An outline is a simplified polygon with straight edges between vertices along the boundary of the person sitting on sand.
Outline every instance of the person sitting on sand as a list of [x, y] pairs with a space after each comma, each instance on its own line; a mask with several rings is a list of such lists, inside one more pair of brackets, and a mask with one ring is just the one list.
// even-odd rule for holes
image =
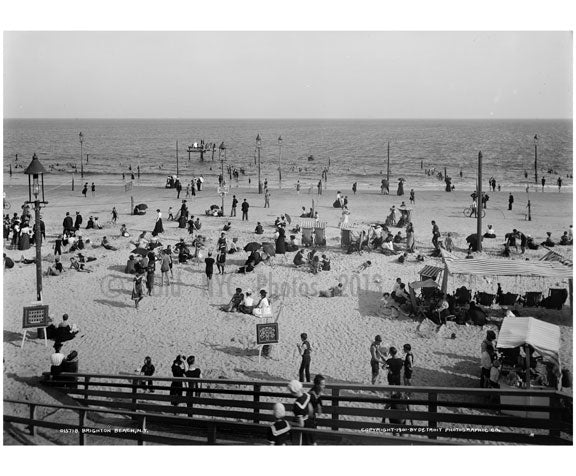
[[111, 245], [106, 236], [102, 237], [101, 246], [108, 250], [116, 251], [119, 249]]
[[56, 256], [55, 258], [55, 262], [53, 266], [49, 266], [45, 273], [45, 276], [57, 276], [63, 273], [64, 271], [63, 266], [60, 261], [60, 257]]
[[231, 299], [229, 303], [225, 306], [221, 307], [222, 312], [223, 311], [228, 312], [238, 311], [239, 306], [243, 303], [244, 295], [241, 288], [236, 288], [236, 290]]
[[127, 228], [125, 224], [122, 224], [120, 228], [120, 236], [125, 237], [129, 237], [130, 235], [128, 232]]
[[92, 272], [92, 270], [88, 268], [85, 267], [84, 263], [80, 263], [78, 259], [75, 257], [70, 257], [70, 269], [74, 269], [79, 272]]
[[327, 290], [320, 290], [318, 296], [320, 297], [324, 297], [328, 298], [333, 297], [343, 296], [343, 285], [342, 283], [338, 283], [338, 285], [332, 287]]
[[322, 254], [322, 258], [321, 263], [322, 271], [330, 271], [331, 269], [331, 262], [329, 258], [324, 254]]
[[392, 299], [401, 305], [405, 304], [408, 301], [409, 297], [405, 290], [405, 284], [401, 283], [399, 286], [398, 290], [393, 292], [391, 295]]
[[566, 230], [561, 237], [560, 240], [559, 245], [564, 246], [572, 245], [573, 243], [569, 238], [568, 233]]
[[95, 229], [95, 226], [94, 219], [91, 215], [87, 223], [86, 229]]
[[293, 252], [298, 250], [298, 244], [296, 240], [296, 236], [294, 235], [290, 235], [290, 240], [285, 246], [285, 251], [288, 252]]
[[555, 242], [551, 240], [551, 232], [546, 232], [547, 237], [545, 241], [541, 243], [542, 246], [553, 247], [555, 246]]
[[252, 295], [252, 292], [249, 288], [245, 293], [242, 301], [238, 307], [238, 311], [245, 314], [252, 314], [252, 313], [254, 306], [254, 299]]
[[490, 224], [489, 224], [487, 229], [483, 236], [485, 238], [493, 239], [496, 238], [496, 234], [494, 229], [492, 225]]
[[224, 232], [228, 232], [231, 228], [232, 227], [231, 222], [228, 222], [228, 223], [224, 225], [223, 230]]
[[260, 222], [257, 222], [257, 225], [254, 232], [256, 234], [262, 234], [264, 233], [263, 228]]
[[359, 273], [363, 271], [372, 265], [371, 261], [369, 260], [367, 260], [367, 261], [363, 263], [357, 268], [356, 272]]
[[402, 242], [404, 238], [402, 236], [401, 231], [398, 231], [396, 235], [395, 235], [393, 239], [393, 243], [394, 243], [398, 244]]
[[269, 300], [268, 300], [266, 291], [262, 289], [260, 292], [260, 299], [258, 303], [254, 308], [252, 313], [256, 317], [272, 317], [272, 312]]
[[297, 267], [303, 266], [307, 264], [307, 262], [304, 256], [304, 251], [305, 250], [301, 249], [296, 254], [293, 260], [294, 265]]
[[402, 253], [397, 259], [398, 263], [402, 264], [406, 261], [408, 257], [408, 253], [406, 252]]
[[310, 262], [310, 270], [312, 274], [316, 274], [322, 270], [322, 265], [319, 256], [315, 254]]
[[233, 254], [239, 252], [240, 250], [237, 243], [238, 242], [238, 238], [236, 237], [234, 238], [233, 238], [229, 248], [228, 250], [228, 254]]

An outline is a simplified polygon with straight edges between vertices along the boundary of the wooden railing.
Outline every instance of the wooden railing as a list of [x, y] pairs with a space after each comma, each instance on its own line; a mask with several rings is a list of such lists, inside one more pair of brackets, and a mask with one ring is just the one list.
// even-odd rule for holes
[[[241, 435], [240, 444], [269, 444], [266, 440], [268, 425], [216, 420], [199, 419], [183, 416], [164, 416], [162, 421], [174, 424], [169, 430], [155, 430], [147, 423], [156, 418], [158, 414], [111, 409], [102, 409], [82, 406], [46, 404], [35, 402], [6, 399], [3, 402], [17, 406], [27, 406], [29, 417], [4, 414], [4, 423], [24, 425], [31, 436], [37, 436], [37, 428], [53, 429], [63, 433], [77, 436], [79, 445], [86, 445], [89, 438], [99, 437], [134, 441], [139, 445], [150, 443], [169, 445], [196, 445], [239, 444], [239, 441], [230, 438], [230, 434]], [[295, 440], [301, 434], [311, 435], [318, 441], [334, 444], [394, 445], [402, 444], [421, 445], [437, 444], [425, 439], [408, 439], [386, 434], [368, 434], [346, 431], [334, 433], [332, 431], [292, 427], [292, 432]], [[78, 413], [78, 424], [48, 421], [35, 415], [38, 408], [46, 408], [53, 411], [68, 410]], [[105, 426], [86, 425], [87, 413], [103, 415], [111, 415], [122, 418], [116, 420], [113, 428], [108, 422]], [[179, 434], [174, 428], [185, 428], [186, 436]], [[190, 436], [190, 430], [196, 430], [196, 436]]]
[[[425, 387], [410, 387], [370, 386], [350, 384], [328, 384], [324, 397], [323, 414], [317, 418], [318, 428], [338, 432], [346, 431], [361, 434], [380, 435], [393, 432], [418, 439], [471, 443], [488, 442], [506, 442], [524, 444], [572, 444], [572, 398], [552, 390], [502, 390]], [[174, 420], [167, 421], [168, 415], [214, 421], [240, 420], [245, 423], [260, 424], [274, 421], [271, 411], [275, 401], [290, 405], [293, 401], [286, 388], [286, 382], [251, 381], [239, 380], [170, 378], [152, 377], [154, 393], [144, 393], [141, 384], [148, 377], [87, 374], [62, 374], [61, 378], [48, 383], [88, 407], [108, 408], [133, 413], [132, 419], [143, 412], [149, 422], [175, 424]], [[409, 410], [386, 409], [385, 405], [392, 402], [390, 395], [392, 391], [410, 392]], [[169, 395], [172, 382], [181, 382], [185, 387], [195, 383], [199, 388], [184, 388], [182, 395]], [[390, 419], [407, 421], [403, 424], [389, 423]], [[74, 383], [61, 379], [76, 378]]]

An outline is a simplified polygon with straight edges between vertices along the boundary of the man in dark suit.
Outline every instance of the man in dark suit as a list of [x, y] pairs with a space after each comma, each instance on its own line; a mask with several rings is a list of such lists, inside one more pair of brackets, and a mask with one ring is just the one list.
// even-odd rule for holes
[[77, 230], [79, 230], [81, 225], [83, 221], [83, 217], [81, 215], [77, 210], [74, 224], [74, 228]]

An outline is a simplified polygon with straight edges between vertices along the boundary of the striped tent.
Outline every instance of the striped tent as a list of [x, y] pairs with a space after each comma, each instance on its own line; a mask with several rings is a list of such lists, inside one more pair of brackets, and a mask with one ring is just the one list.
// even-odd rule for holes
[[464, 259], [456, 258], [452, 254], [442, 252], [446, 268], [450, 274], [476, 275], [489, 276], [512, 276], [541, 277], [559, 279], [572, 279], [573, 271], [571, 266], [567, 266], [557, 262], [545, 261], [527, 261], [478, 258], [480, 259]]
[[531, 317], [505, 317], [498, 335], [497, 348], [514, 348], [528, 344], [532, 346], [538, 353], [559, 365], [559, 356], [561, 340], [560, 327]]

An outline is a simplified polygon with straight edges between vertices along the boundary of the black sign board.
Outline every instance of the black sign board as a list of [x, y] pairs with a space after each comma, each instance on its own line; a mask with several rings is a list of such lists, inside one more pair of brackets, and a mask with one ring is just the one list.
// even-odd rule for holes
[[257, 324], [257, 344], [260, 345], [278, 343], [279, 341], [279, 332], [278, 323], [268, 323], [264, 324]]
[[23, 308], [23, 328], [46, 327], [50, 324], [50, 320], [48, 310], [48, 305], [35, 305], [33, 306], [28, 306]]

